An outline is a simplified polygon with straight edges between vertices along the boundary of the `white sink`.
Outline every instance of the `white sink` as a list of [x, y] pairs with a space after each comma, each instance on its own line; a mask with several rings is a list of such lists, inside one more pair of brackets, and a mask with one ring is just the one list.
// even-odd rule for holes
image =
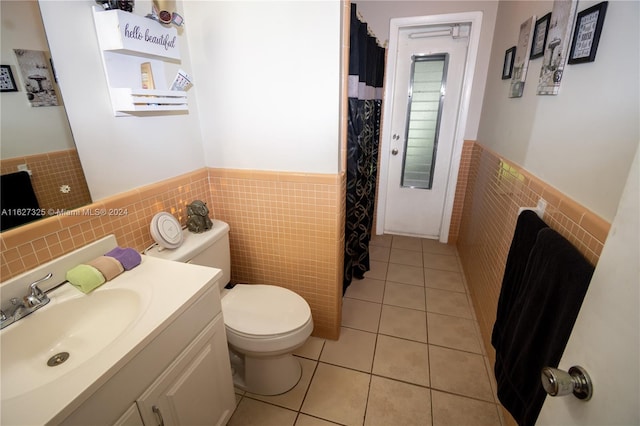
[[[1, 358], [0, 369], [3, 398], [11, 398], [23, 394], [52, 381], [90, 359], [118, 338], [143, 312], [144, 305], [139, 294], [129, 289], [104, 289], [85, 296], [77, 291], [69, 287], [52, 297], [52, 302], [6, 328], [0, 336], [0, 346]], [[67, 360], [49, 367], [48, 360], [61, 353], [57, 358], [58, 362], [68, 354]]]
[[[129, 362], [202, 295], [213, 287], [222, 274], [220, 270], [142, 256], [142, 264], [131, 270], [127, 271], [86, 295], [67, 283], [48, 293], [51, 300], [48, 304], [0, 331], [0, 424], [25, 425], [60, 423]], [[49, 263], [30, 271], [28, 278], [2, 283], [2, 299], [26, 294], [31, 277], [40, 278], [52, 270], [55, 275], [64, 277], [64, 271], [77, 264], [92, 259], [99, 253], [104, 253], [116, 245], [98, 247], [80, 257], [73, 253], [67, 258]], [[46, 361], [62, 352], [69, 352], [69, 359], [55, 366], [49, 367]]]

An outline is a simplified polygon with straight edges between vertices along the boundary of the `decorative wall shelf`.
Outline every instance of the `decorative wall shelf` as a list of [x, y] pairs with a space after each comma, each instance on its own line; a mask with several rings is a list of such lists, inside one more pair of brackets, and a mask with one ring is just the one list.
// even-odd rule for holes
[[[188, 99], [185, 91], [169, 90], [165, 70], [175, 68], [176, 72], [180, 63], [179, 41], [176, 28], [166, 27], [155, 21], [135, 14], [118, 10], [104, 10], [94, 6], [93, 13], [97, 36], [110, 93], [111, 102], [115, 116], [131, 115], [137, 112], [153, 112], [188, 111]], [[141, 64], [150, 62], [155, 84], [155, 90], [144, 89], [142, 85]]]

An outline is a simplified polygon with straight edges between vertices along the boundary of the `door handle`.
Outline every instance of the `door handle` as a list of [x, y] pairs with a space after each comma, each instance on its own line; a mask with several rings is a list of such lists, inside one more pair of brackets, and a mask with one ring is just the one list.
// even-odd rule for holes
[[542, 384], [546, 392], [552, 396], [563, 396], [572, 393], [578, 398], [587, 401], [591, 398], [593, 391], [593, 384], [587, 372], [581, 366], [572, 366], [568, 372], [550, 367], [544, 367], [541, 372], [541, 378]]
[[392, 149], [391, 154], [395, 156], [396, 155], [398, 154], [398, 149], [394, 149], [396, 148]]

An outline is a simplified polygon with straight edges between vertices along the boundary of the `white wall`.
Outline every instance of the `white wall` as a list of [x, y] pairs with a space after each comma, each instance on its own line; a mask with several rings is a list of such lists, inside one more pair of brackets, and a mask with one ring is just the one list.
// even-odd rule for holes
[[[484, 102], [478, 136], [479, 142], [518, 164], [609, 221], [614, 217], [636, 148], [640, 139], [639, 121], [640, 89], [639, 83], [640, 3], [614, 0], [609, 3], [595, 62], [566, 66], [558, 96], [539, 96], [535, 95], [542, 58], [530, 61], [523, 98], [508, 99], [509, 81], [500, 79], [505, 50], [517, 44], [520, 24], [532, 15], [541, 16], [552, 10], [553, 2], [529, 1], [500, 1]], [[579, 1], [578, 12], [598, 3], [593, 1]]]
[[[93, 0], [39, 0], [52, 54], [55, 60], [60, 85], [78, 150], [93, 201], [99, 200], [108, 196], [204, 167], [203, 152], [195, 91], [189, 91], [190, 110], [188, 114], [147, 116], [143, 117], [114, 117], [110, 103], [106, 80], [99, 51], [92, 14]], [[182, 65], [187, 71], [190, 67], [188, 42], [185, 36], [179, 36], [182, 56]], [[135, 4], [135, 13], [145, 15], [151, 11], [151, 2], [138, 0]], [[174, 75], [166, 75], [167, 79], [172, 79]]]
[[479, 52], [477, 58], [466, 128], [464, 138], [470, 140], [476, 140], [481, 112], [489, 59], [489, 54], [491, 47], [498, 3], [497, 1], [401, 1], [355, 0], [358, 11], [381, 42], [389, 42], [389, 22], [391, 18], [423, 16], [475, 11], [483, 11], [483, 19], [479, 45]]
[[0, 97], [1, 127], [0, 158], [5, 159], [62, 150], [74, 149], [75, 147], [61, 97], [59, 97], [60, 106], [31, 107], [26, 95], [24, 84], [13, 49], [39, 50], [49, 52], [37, 2], [33, 1], [0, 1], [1, 31], [1, 43], [0, 64], [10, 65], [18, 88], [18, 92], [3, 92]]
[[339, 1], [269, 1], [185, 1], [184, 8], [192, 60], [192, 72], [200, 102], [199, 107], [206, 163], [209, 167], [324, 173], [339, 172], [340, 57], [341, 5]]

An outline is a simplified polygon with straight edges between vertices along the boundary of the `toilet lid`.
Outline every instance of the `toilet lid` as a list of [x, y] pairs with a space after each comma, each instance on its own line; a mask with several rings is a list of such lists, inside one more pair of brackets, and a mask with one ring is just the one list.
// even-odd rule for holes
[[308, 304], [302, 297], [290, 290], [280, 287], [268, 285], [254, 285], [238, 284], [222, 298], [222, 306], [225, 326], [241, 333], [258, 336], [267, 336], [288, 333], [305, 325], [311, 316], [311, 312]]

